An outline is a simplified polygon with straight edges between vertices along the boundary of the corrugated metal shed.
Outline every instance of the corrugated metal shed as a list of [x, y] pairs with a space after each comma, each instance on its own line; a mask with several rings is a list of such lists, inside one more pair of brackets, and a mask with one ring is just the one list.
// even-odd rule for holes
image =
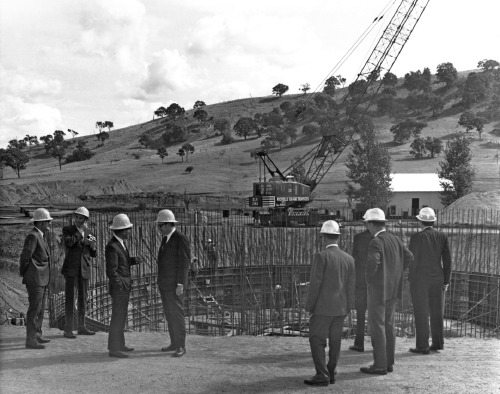
[[391, 175], [392, 179], [392, 186], [393, 192], [438, 192], [442, 191], [442, 187], [440, 186], [438, 174], [436, 173], [397, 173]]

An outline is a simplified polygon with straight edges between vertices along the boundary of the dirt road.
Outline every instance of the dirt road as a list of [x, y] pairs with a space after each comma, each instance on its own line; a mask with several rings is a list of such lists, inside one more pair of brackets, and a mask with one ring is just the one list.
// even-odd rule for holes
[[[347, 350], [352, 340], [343, 340], [336, 385], [312, 389], [302, 383], [304, 379], [314, 374], [307, 338], [285, 337], [214, 337], [188, 336], [186, 356], [176, 359], [158, 349], [168, 344], [168, 333], [126, 333], [127, 345], [135, 347], [129, 359], [110, 358], [106, 350], [107, 334], [101, 332], [92, 337], [80, 336], [75, 340], [64, 339], [58, 329], [45, 329], [44, 336], [52, 340], [45, 350], [28, 350], [24, 348], [25, 327], [0, 326], [1, 393], [12, 393], [174, 393], [286, 393], [325, 392], [358, 393], [500, 393], [500, 341], [495, 339], [452, 338], [446, 341], [445, 350], [427, 355], [416, 355], [407, 351], [415, 344], [413, 339], [397, 339], [396, 363], [394, 372], [385, 376], [371, 376], [360, 373], [359, 368], [370, 364], [372, 360], [371, 350], [361, 354]], [[368, 341], [365, 348], [372, 349]]]

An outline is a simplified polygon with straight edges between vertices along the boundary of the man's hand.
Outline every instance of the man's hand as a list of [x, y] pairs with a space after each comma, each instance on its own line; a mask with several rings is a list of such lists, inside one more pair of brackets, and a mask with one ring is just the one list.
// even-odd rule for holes
[[442, 289], [443, 291], [447, 291], [449, 286], [449, 284], [444, 284], [446, 285], [443, 285]]
[[176, 294], [179, 298], [182, 294], [183, 296], [183, 286], [182, 284], [178, 284], [176, 290]]

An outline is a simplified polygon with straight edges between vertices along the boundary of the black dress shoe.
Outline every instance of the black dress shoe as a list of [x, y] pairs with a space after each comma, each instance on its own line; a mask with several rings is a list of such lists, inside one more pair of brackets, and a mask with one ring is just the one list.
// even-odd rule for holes
[[134, 351], [134, 348], [129, 347], [125, 346], [121, 348], [121, 351], [124, 352], [129, 352]]
[[424, 349], [414, 348], [410, 348], [409, 351], [413, 353], [421, 354], [425, 354], [425, 355], [430, 353], [430, 348], [428, 347]]
[[444, 346], [431, 345], [429, 348], [430, 352], [431, 351], [443, 350], [444, 348]]
[[389, 373], [392, 373], [393, 371], [393, 365], [389, 365], [387, 368], [387, 372]]
[[85, 329], [78, 330], [78, 334], [81, 335], [95, 335], [95, 332], [87, 329], [88, 328], [83, 328]]
[[378, 368], [373, 367], [373, 365], [369, 367], [364, 367], [360, 368], [360, 371], [364, 373], [369, 374], [385, 375], [387, 374], [387, 370], [386, 369]]
[[316, 375], [312, 377], [304, 380], [304, 383], [311, 386], [327, 386], [329, 385], [329, 381]]
[[364, 352], [364, 348], [362, 347], [357, 346], [355, 345], [351, 345], [353, 346], [349, 346], [349, 350], [357, 351], [360, 352]]
[[48, 339], [41, 337], [37, 337], [37, 341], [39, 344], [48, 343], [50, 342], [50, 339]]
[[65, 338], [74, 339], [77, 337], [70, 331], [68, 332], [65, 331], [63, 335]]
[[186, 349], [181, 347], [181, 348], [176, 349], [175, 353], [174, 353], [173, 357], [181, 357], [186, 353]]
[[162, 347], [161, 351], [164, 352], [165, 352], [175, 351], [177, 349], [172, 345], [167, 346], [169, 347]]
[[41, 344], [26, 344], [26, 348], [29, 349], [35, 349], [39, 350], [41, 349], [45, 349], [45, 346]]
[[129, 356], [125, 354], [120, 351], [109, 351], [109, 355], [110, 357], [123, 358], [128, 358]]
[[331, 384], [335, 384], [335, 379], [333, 378], [334, 379], [331, 378], [329, 382]]

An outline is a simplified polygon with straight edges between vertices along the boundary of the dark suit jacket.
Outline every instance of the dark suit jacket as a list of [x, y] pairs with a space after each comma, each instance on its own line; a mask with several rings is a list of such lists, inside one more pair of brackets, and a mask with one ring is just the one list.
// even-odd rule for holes
[[49, 284], [50, 270], [50, 252], [48, 244], [40, 233], [37, 228], [33, 228], [26, 238], [24, 244], [20, 257], [20, 275], [24, 277], [22, 283], [28, 286], [46, 286]]
[[354, 259], [334, 245], [316, 254], [311, 267], [311, 273], [308, 296], [306, 303], [306, 311], [316, 314], [326, 316], [345, 316], [353, 306], [354, 301], [355, 283], [355, 270]]
[[366, 230], [362, 232], [354, 235], [352, 256], [353, 256], [355, 260], [356, 274], [356, 288], [365, 288], [367, 287], [365, 275], [367, 258], [368, 254], [368, 246], [373, 237], [369, 231]]
[[451, 273], [451, 255], [448, 243], [448, 239], [445, 233], [435, 230], [434, 228], [428, 227], [412, 236], [410, 240], [409, 247], [414, 256], [414, 262], [410, 265], [409, 276], [410, 281], [419, 278], [431, 281], [439, 282], [445, 284], [449, 284]]
[[413, 261], [413, 255], [404, 245], [401, 239], [390, 233], [386, 231], [380, 233], [370, 241], [369, 246], [366, 270], [366, 281], [368, 284], [371, 298], [378, 303], [382, 303], [386, 300], [394, 299], [401, 296], [402, 290], [400, 284], [404, 270]]
[[91, 249], [90, 242], [87, 238], [91, 231], [85, 230], [83, 236], [75, 225], [63, 227], [63, 238], [66, 249], [66, 253], [61, 272], [62, 275], [67, 276], [76, 276], [80, 271], [83, 278], [88, 279], [90, 278], [91, 264], [91, 259], [97, 256], [97, 252]]
[[160, 289], [169, 289], [176, 288], [178, 284], [187, 285], [188, 275], [191, 260], [190, 243], [188, 238], [176, 229], [171, 236], [167, 243], [162, 242], [159, 249], [157, 262], [158, 266], [158, 285]]
[[119, 241], [113, 236], [112, 237], [105, 247], [106, 273], [109, 280], [109, 291], [111, 295], [119, 291], [130, 291], [132, 286], [132, 282], [130, 269], [131, 265], [137, 264], [135, 257], [130, 257], [128, 252], [123, 247]]

